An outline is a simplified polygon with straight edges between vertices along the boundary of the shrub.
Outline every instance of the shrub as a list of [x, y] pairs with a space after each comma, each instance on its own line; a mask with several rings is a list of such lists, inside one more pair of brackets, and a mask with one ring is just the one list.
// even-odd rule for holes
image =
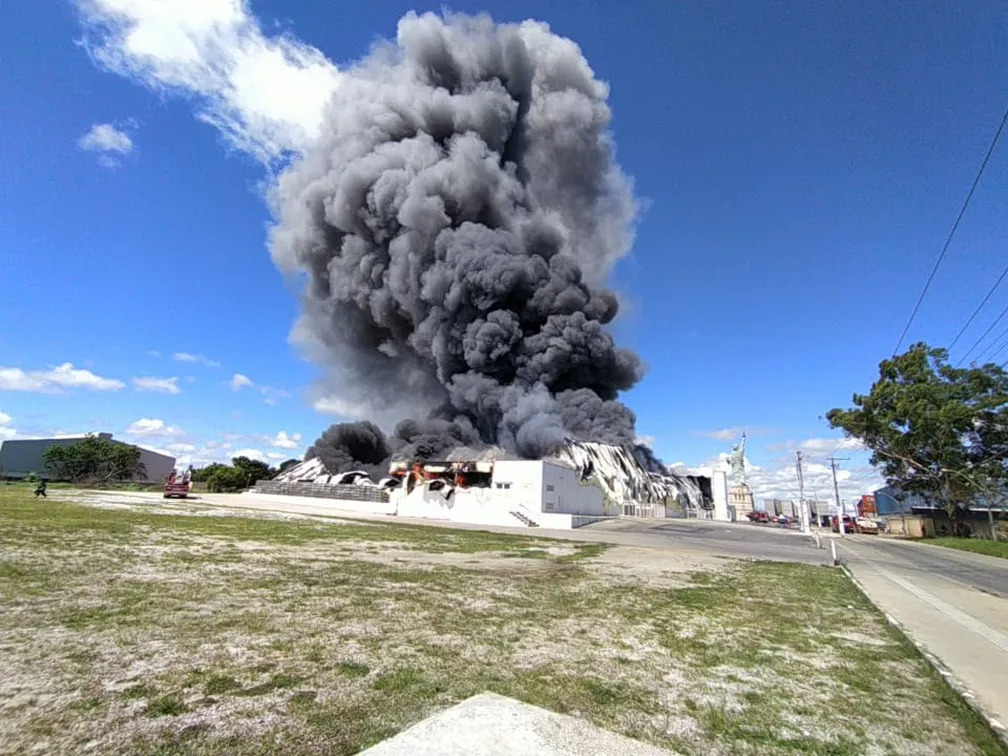
[[247, 477], [244, 470], [234, 467], [223, 466], [216, 469], [212, 472], [207, 480], [207, 487], [210, 492], [235, 492], [244, 490], [247, 486]]
[[36, 483], [40, 482], [40, 478], [35, 471], [31, 471], [23, 478], [24, 482], [29, 483]]

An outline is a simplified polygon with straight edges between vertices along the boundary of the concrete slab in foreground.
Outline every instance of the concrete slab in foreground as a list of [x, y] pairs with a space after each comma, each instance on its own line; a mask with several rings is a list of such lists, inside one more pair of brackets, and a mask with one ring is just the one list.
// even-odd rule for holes
[[368, 756], [526, 756], [531, 753], [552, 756], [668, 756], [671, 752], [600, 729], [580, 719], [555, 713], [495, 694], [486, 693], [472, 697], [453, 707], [430, 717], [397, 735], [362, 752]]

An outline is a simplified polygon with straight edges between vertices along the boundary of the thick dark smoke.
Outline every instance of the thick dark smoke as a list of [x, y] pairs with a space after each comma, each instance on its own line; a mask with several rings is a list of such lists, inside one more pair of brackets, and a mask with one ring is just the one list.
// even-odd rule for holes
[[[617, 297], [603, 285], [608, 271], [630, 246], [636, 206], [627, 180], [613, 160], [607, 86], [596, 78], [576, 45], [535, 22], [496, 25], [489, 17], [409, 15], [400, 20], [396, 42], [381, 45], [345, 75], [330, 105], [320, 141], [279, 178], [271, 194], [276, 221], [270, 238], [272, 256], [282, 269], [307, 273], [302, 316], [294, 334], [330, 367], [332, 389], [341, 399], [369, 409], [404, 407], [401, 415], [421, 418], [402, 422], [387, 443], [391, 452], [435, 456], [451, 446], [494, 443], [527, 457], [548, 453], [568, 437], [634, 446], [634, 414], [616, 398], [642, 378], [643, 367], [636, 354], [616, 346], [606, 326], [618, 312]], [[359, 430], [374, 426], [336, 425], [315, 446], [362, 462]]]
[[331, 425], [306, 451], [305, 460], [319, 458], [330, 472], [343, 472], [358, 469], [366, 469], [370, 472], [373, 468], [385, 465], [391, 452], [383, 431], [372, 422], [363, 422]]

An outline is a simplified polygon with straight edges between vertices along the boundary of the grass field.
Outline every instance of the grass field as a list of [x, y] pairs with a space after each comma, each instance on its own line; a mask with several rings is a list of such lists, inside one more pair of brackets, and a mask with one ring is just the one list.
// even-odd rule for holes
[[1003, 558], [1008, 558], [1008, 542], [971, 538], [945, 537], [922, 539], [922, 543], [950, 548]]
[[0, 752], [98, 752], [222, 754], [356, 752], [455, 702], [486, 689], [590, 720], [600, 726], [684, 753], [964, 754], [1001, 752], [988, 730], [839, 571], [808, 566], [736, 562], [634, 549], [466, 531], [307, 519], [218, 516], [211, 509], [183, 503], [195, 516], [161, 514], [151, 505], [112, 509], [61, 501], [58, 495], [38, 503], [19, 489], [0, 489]]

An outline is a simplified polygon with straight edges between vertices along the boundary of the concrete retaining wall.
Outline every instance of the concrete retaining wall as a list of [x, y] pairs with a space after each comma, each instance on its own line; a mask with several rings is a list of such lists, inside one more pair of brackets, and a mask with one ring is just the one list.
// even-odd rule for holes
[[271, 495], [299, 496], [334, 499], [342, 501], [388, 503], [390, 499], [388, 491], [370, 486], [342, 485], [326, 485], [306, 483], [291, 483], [271, 481], [256, 481], [255, 490], [260, 493]]

